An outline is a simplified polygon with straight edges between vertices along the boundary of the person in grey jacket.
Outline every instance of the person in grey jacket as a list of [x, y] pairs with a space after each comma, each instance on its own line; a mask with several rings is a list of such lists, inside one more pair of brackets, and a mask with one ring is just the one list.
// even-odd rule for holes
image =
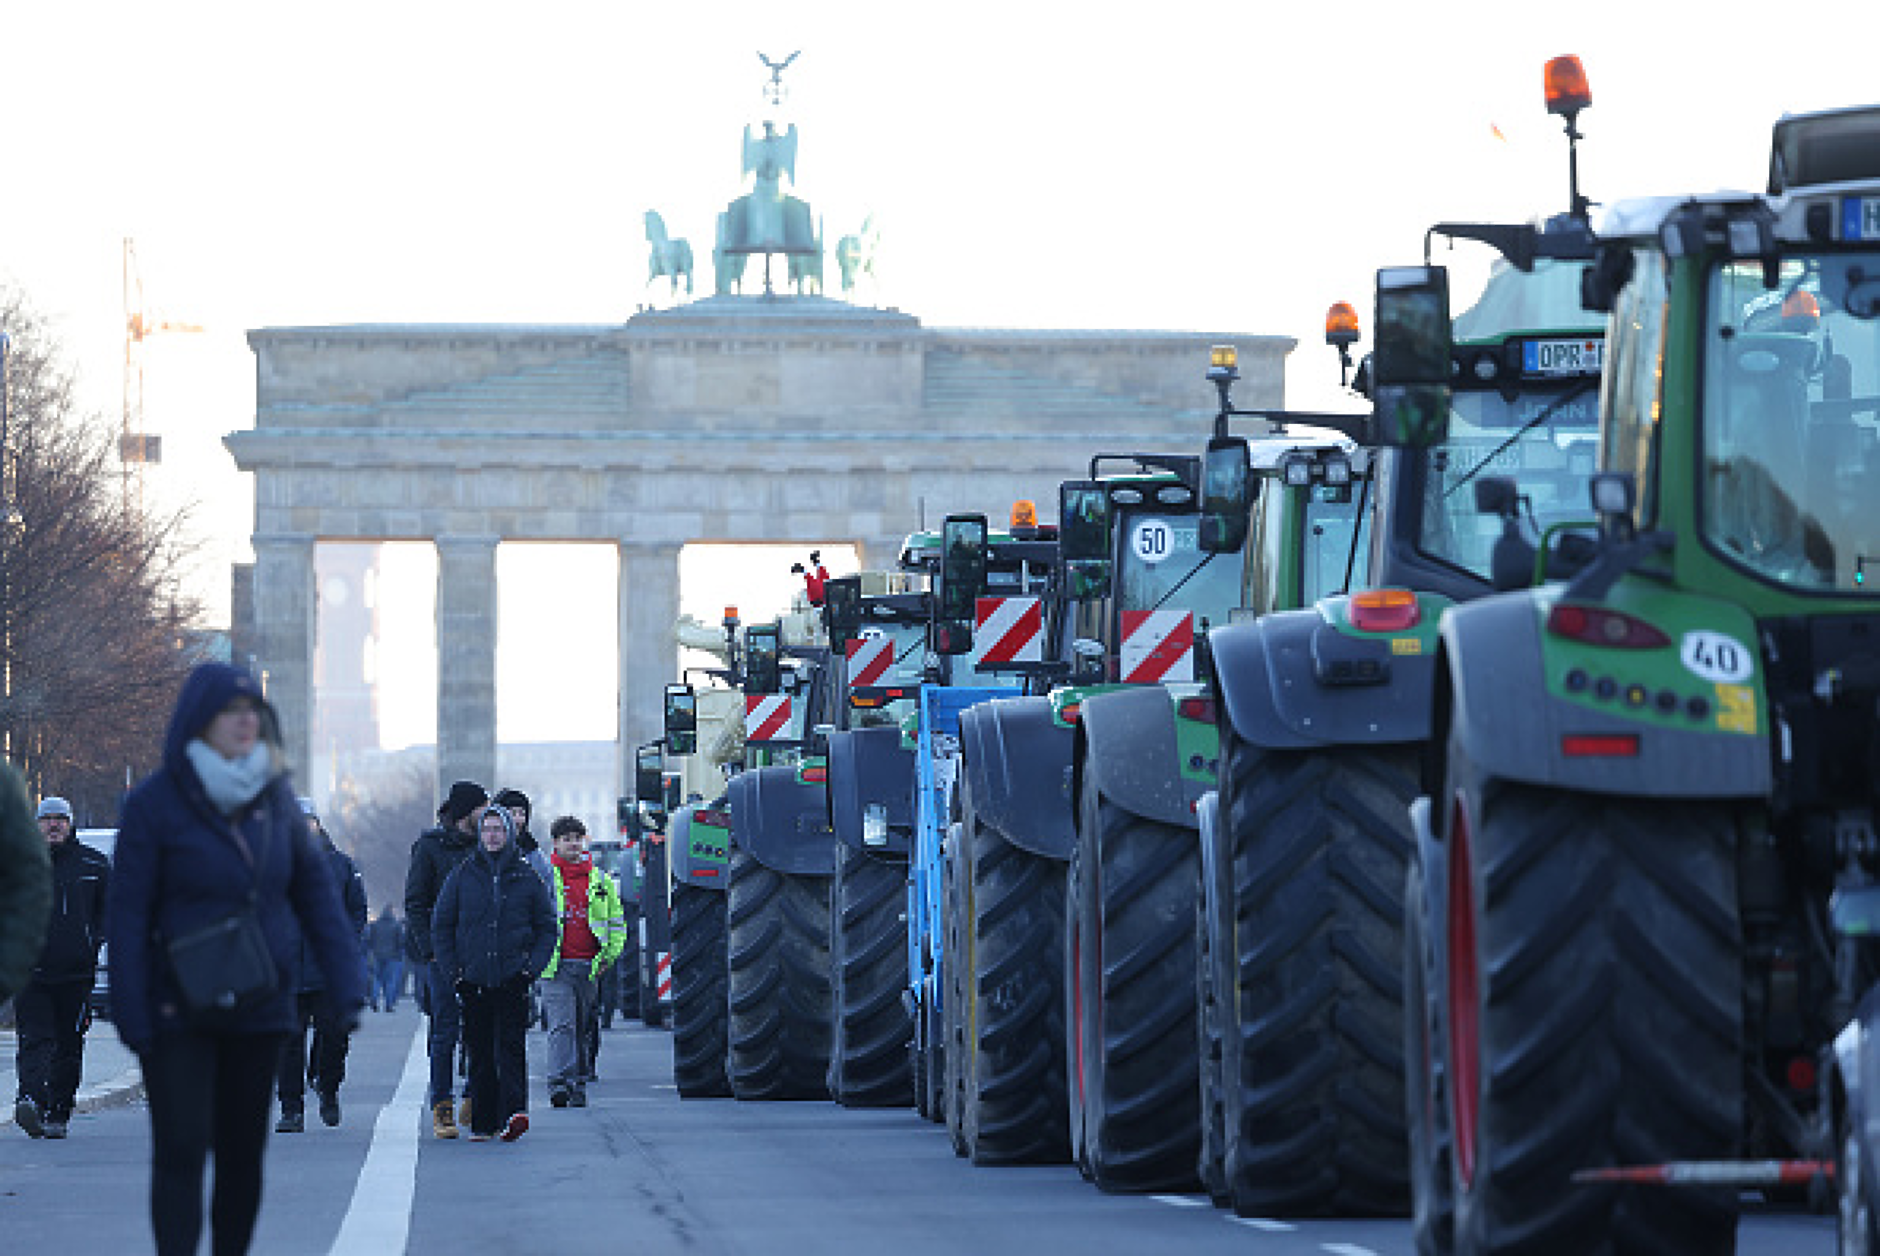
[[498, 1135], [511, 1142], [528, 1129], [526, 1044], [529, 987], [551, 960], [558, 932], [547, 890], [518, 849], [514, 822], [502, 807], [491, 805], [479, 821], [477, 848], [449, 874], [438, 894], [432, 917], [432, 941], [439, 969], [454, 986], [463, 1007], [463, 1037], [468, 1049], [472, 1141], [485, 1141]]

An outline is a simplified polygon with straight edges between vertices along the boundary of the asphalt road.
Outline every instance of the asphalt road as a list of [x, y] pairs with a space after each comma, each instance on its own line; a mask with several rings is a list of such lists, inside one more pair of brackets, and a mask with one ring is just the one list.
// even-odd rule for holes
[[[670, 1084], [670, 1036], [634, 1025], [607, 1032], [588, 1109], [551, 1110], [541, 1075], [541, 1034], [531, 1034], [533, 1128], [515, 1144], [433, 1141], [424, 1112], [421, 1019], [408, 1003], [395, 1014], [369, 1014], [354, 1047], [339, 1129], [321, 1127], [309, 1106], [309, 1132], [270, 1139], [267, 1190], [254, 1251], [269, 1256], [338, 1252], [439, 1254], [580, 1251], [707, 1254], [830, 1253], [953, 1254], [1232, 1252], [1248, 1256], [1410, 1256], [1404, 1221], [1241, 1219], [1210, 1207], [1202, 1197], [1119, 1197], [1097, 1193], [1069, 1167], [978, 1169], [954, 1157], [944, 1132], [908, 1111], [848, 1111], [827, 1103], [743, 1104], [730, 1100], [680, 1101]], [[147, 1251], [148, 1115], [133, 1088], [75, 1118], [65, 1142], [36, 1141], [0, 1125], [0, 1233], [11, 1251]], [[1834, 1250], [1830, 1218], [1761, 1212], [1745, 1220], [1738, 1250], [1750, 1256], [1805, 1256]]]

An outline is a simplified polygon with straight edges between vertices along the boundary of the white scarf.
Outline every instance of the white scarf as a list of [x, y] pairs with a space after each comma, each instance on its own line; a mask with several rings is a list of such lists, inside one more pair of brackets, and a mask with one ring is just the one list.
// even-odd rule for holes
[[199, 738], [186, 743], [186, 753], [211, 801], [225, 814], [233, 815], [258, 797], [273, 775], [273, 758], [271, 748], [266, 741], [259, 741], [247, 755], [238, 759], [227, 759]]

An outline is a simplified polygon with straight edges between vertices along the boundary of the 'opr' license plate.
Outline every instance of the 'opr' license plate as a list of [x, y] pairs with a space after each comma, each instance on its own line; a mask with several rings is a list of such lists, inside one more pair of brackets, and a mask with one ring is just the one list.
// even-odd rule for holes
[[1880, 241], [1880, 197], [1864, 197], [1850, 196], [1842, 199], [1842, 227], [1841, 236], [1844, 241]]
[[1595, 375], [1601, 371], [1603, 342], [1595, 338], [1549, 339], [1527, 341], [1524, 345], [1524, 372], [1534, 376], [1552, 376]]

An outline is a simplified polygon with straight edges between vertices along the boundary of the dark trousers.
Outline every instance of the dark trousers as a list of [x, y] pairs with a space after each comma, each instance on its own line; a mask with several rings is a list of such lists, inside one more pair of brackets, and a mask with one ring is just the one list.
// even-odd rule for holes
[[15, 997], [18, 1096], [32, 1099], [46, 1120], [61, 1122], [69, 1120], [81, 1079], [84, 1030], [89, 1020], [90, 981], [43, 983], [31, 980]]
[[344, 1078], [349, 1041], [343, 1021], [337, 1016], [321, 992], [303, 992], [297, 996], [299, 1030], [284, 1039], [277, 1075], [277, 1094], [283, 1114], [303, 1112], [309, 1060], [308, 1029], [312, 1028], [313, 1073], [317, 1078], [317, 1089], [322, 1098], [336, 1096]]
[[462, 997], [464, 1039], [469, 1051], [469, 1090], [472, 1134], [494, 1134], [502, 1129], [509, 1115], [528, 1111], [526, 1044], [529, 1011], [527, 987], [520, 984], [491, 987], [465, 985]]
[[452, 983], [441, 972], [435, 962], [422, 965], [428, 990], [430, 1084], [429, 1100], [431, 1107], [454, 1096], [454, 1059], [462, 1031], [461, 1014], [457, 995]]
[[208, 1154], [214, 1152], [215, 1169], [211, 1205], [214, 1256], [236, 1256], [247, 1251], [259, 1209], [269, 1112], [269, 1093], [282, 1050], [281, 1034], [200, 1035], [183, 1031], [159, 1033], [154, 1046], [141, 1059], [152, 1129], [151, 1217], [158, 1256], [189, 1256], [196, 1252], [202, 1227], [202, 1179]]
[[394, 1009], [403, 983], [403, 963], [398, 957], [375, 959], [371, 985], [375, 1000], [379, 1007], [388, 1012]]

